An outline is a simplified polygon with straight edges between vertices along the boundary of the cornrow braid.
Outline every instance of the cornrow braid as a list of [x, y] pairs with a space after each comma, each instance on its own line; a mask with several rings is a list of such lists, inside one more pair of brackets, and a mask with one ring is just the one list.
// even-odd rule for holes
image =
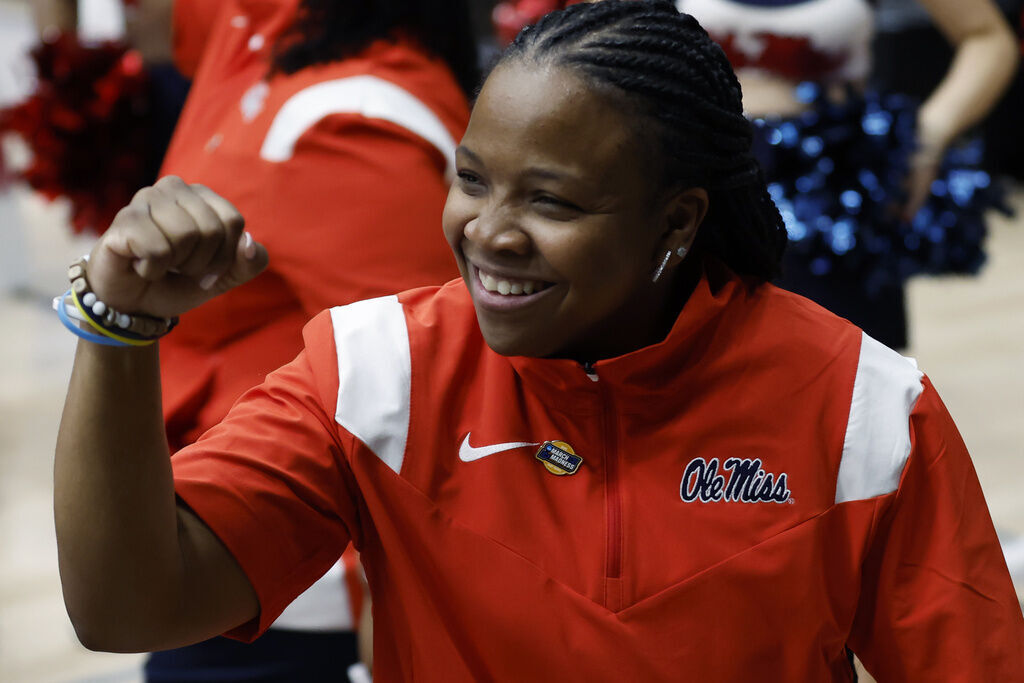
[[787, 239], [784, 223], [767, 190], [761, 169], [751, 154], [752, 129], [743, 115], [741, 87], [724, 54], [693, 17], [679, 12], [670, 0], [606, 0], [602, 2], [577, 4], [545, 16], [534, 25], [523, 29], [497, 63], [515, 60], [545, 61], [573, 69], [587, 80], [627, 104], [646, 120], [640, 130], [653, 137], [653, 148], [663, 153], [666, 185], [703, 188], [709, 192], [709, 212], [694, 246], [716, 256], [737, 272], [767, 281], [776, 276]]

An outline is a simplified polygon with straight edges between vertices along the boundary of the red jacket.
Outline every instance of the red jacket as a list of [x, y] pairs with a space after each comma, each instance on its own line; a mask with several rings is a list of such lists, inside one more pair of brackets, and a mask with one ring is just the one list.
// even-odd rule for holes
[[474, 681], [851, 681], [844, 649], [851, 646], [880, 681], [1024, 681], [1024, 622], [969, 455], [934, 389], [912, 363], [810, 302], [770, 286], [751, 288], [720, 267], [711, 265], [664, 342], [595, 365], [591, 374], [574, 361], [498, 356], [481, 339], [467, 291], [461, 281], [332, 309], [305, 328], [306, 351], [243, 398], [224, 423], [174, 459], [176, 490], [224, 542], [247, 574], [261, 600], [261, 616], [232, 635], [252, 638], [351, 541], [360, 550], [375, 602], [375, 680]]
[[465, 97], [445, 66], [408, 41], [375, 43], [360, 56], [267, 79], [271, 46], [292, 21], [299, 0], [175, 0], [176, 61], [196, 77], [161, 172], [207, 185], [234, 203], [247, 220], [247, 229], [273, 253], [269, 270], [253, 281], [183, 316], [178, 330], [161, 342], [164, 409], [172, 449], [178, 449], [218, 422], [242, 392], [263, 380], [267, 372], [291, 360], [302, 347], [301, 330], [307, 320], [325, 307], [446, 281], [458, 273], [441, 231], [440, 218], [447, 192], [450, 156], [469, 118]]

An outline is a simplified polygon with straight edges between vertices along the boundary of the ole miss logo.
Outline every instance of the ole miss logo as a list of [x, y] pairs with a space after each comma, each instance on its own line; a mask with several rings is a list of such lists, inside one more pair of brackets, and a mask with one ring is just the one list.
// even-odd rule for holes
[[688, 503], [698, 500], [705, 503], [724, 501], [750, 503], [766, 502], [785, 503], [790, 501], [791, 493], [788, 487], [786, 472], [777, 476], [764, 470], [760, 459], [741, 458], [730, 458], [725, 461], [720, 473], [718, 457], [706, 462], [704, 458], [694, 458], [685, 468], [680, 487], [681, 500]]

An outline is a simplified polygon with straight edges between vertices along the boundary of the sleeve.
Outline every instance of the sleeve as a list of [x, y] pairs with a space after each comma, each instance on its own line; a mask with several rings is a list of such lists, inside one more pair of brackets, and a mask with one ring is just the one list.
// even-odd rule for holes
[[306, 347], [293, 362], [268, 376], [264, 383], [244, 394], [222, 423], [172, 457], [176, 494], [208, 525], [239, 563], [257, 593], [262, 611], [257, 619], [226, 635], [250, 641], [262, 633], [291, 601], [324, 574], [353, 539], [359, 546], [357, 515], [358, 490], [346, 457], [352, 445], [351, 436], [336, 426], [333, 416], [338, 384], [333, 335], [328, 312], [311, 321], [304, 331]]
[[1024, 618], [977, 477], [964, 444], [952, 420], [927, 377], [923, 391], [909, 418], [912, 449], [895, 496], [881, 497], [876, 505], [875, 532], [864, 563], [859, 607], [849, 641], [869, 672], [881, 683], [892, 681], [1024, 681]]
[[262, 225], [275, 227], [255, 236], [265, 243], [272, 256], [271, 268], [286, 280], [310, 317], [326, 307], [394, 293], [421, 286], [441, 284], [459, 275], [442, 230], [441, 218], [448, 189], [444, 174], [446, 159], [431, 143], [397, 124], [347, 113], [327, 115], [299, 137], [289, 158], [283, 161], [267, 161], [271, 193], [254, 198]]
[[194, 77], [219, 13], [223, 8], [223, 3], [210, 0], [173, 0], [172, 25], [172, 55], [175, 66], [186, 78], [190, 79]]

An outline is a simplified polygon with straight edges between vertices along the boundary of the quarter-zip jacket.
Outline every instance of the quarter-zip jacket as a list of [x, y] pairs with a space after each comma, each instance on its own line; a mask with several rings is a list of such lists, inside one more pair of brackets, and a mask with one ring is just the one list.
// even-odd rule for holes
[[[812, 303], [768, 285], [754, 287], [711, 263], [666, 339], [658, 344], [586, 367], [572, 361], [498, 356], [484, 344], [462, 281], [333, 309], [307, 325], [305, 352], [239, 401], [225, 422], [173, 459], [178, 493], [226, 544], [260, 596], [261, 617], [231, 634], [251, 639], [351, 541], [360, 550], [374, 600], [374, 680], [481, 681], [840, 681], [853, 680], [844, 648], [853, 648], [879, 680], [1022, 680], [1024, 623], [973, 467], [955, 427], [928, 381], [913, 364]], [[583, 459], [574, 475], [538, 458], [544, 443], [554, 441], [557, 460]]]

